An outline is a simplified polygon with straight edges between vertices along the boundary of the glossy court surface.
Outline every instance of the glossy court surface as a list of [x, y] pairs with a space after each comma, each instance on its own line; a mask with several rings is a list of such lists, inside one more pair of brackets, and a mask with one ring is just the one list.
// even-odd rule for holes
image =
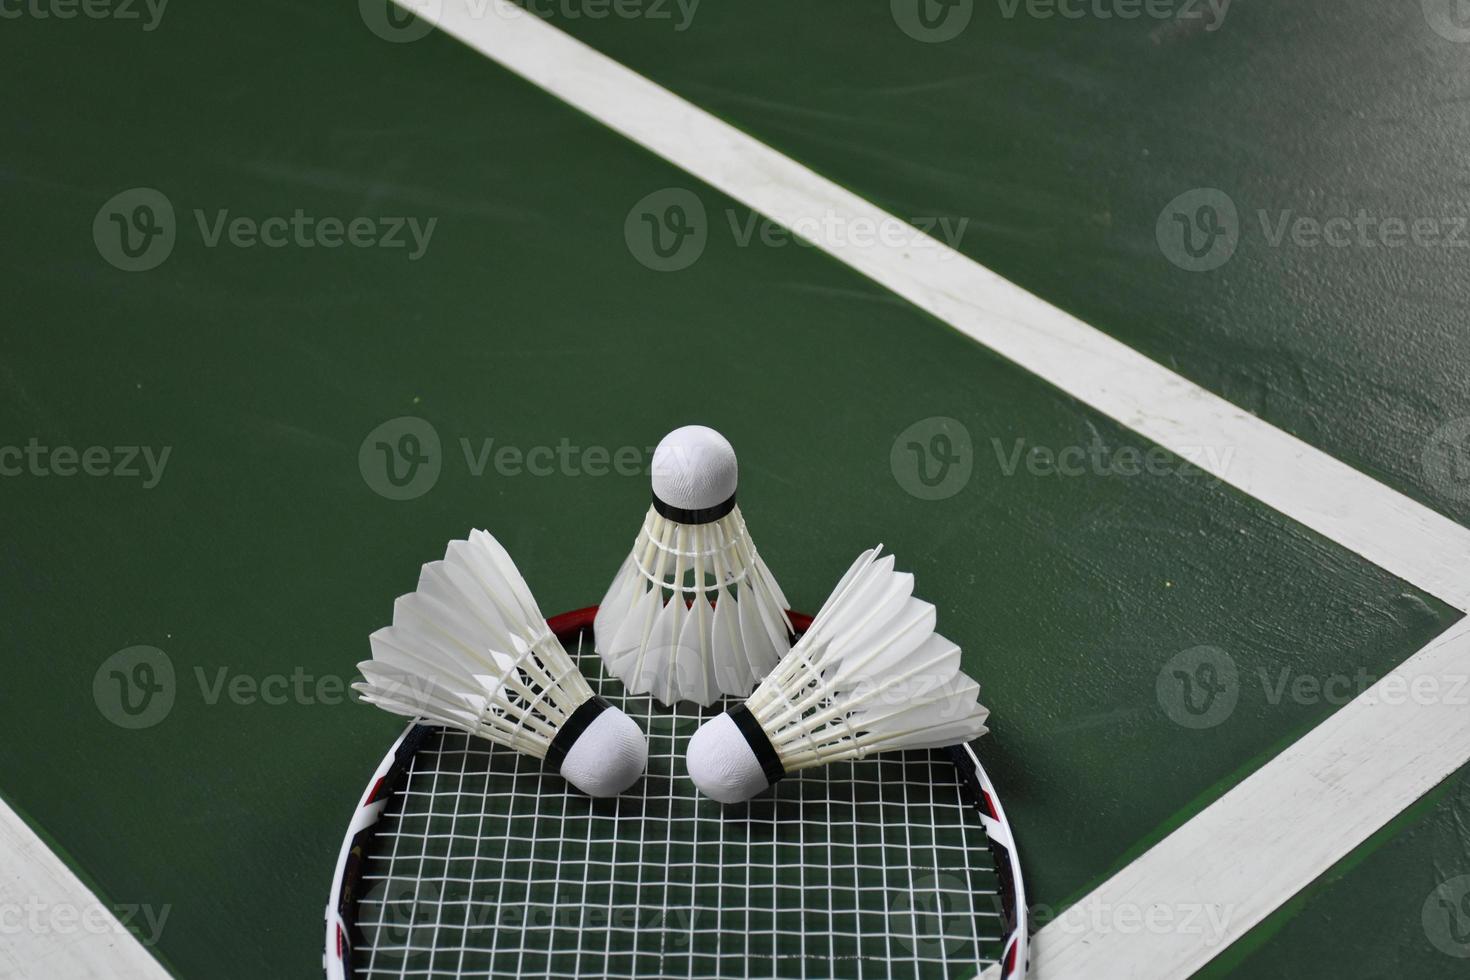
[[[646, 507], [648, 449], [672, 426], [698, 420], [723, 430], [741, 455], [741, 507], [793, 606], [813, 610], [858, 551], [882, 541], [916, 577], [995, 713], [980, 751], [1016, 826], [1038, 926], [1105, 882], [1459, 621], [1462, 611], [1219, 478], [1241, 445], [1156, 445], [470, 48], [373, 8], [175, 2], [136, 17], [42, 16], [34, 6], [0, 26], [6, 143], [0, 154], [8, 312], [0, 342], [0, 498], [8, 518], [0, 581], [6, 612], [0, 795], [108, 907], [138, 906], [133, 932], [178, 976], [310, 976], [319, 968], [321, 908], [350, 806], [399, 724], [344, 697], [370, 633], [448, 539], [485, 526], [509, 548], [548, 613], [597, 601]], [[1200, 386], [1443, 516], [1470, 522], [1470, 388], [1464, 199], [1470, 45], [1431, 2], [1173, 5], [1170, 17], [1066, 16], [993, 0], [910, 13], [902, 4], [704, 2], [594, 18], [574, 2], [535, 8], [550, 23]], [[1458, 977], [1470, 952], [1469, 772], [1460, 769], [1227, 947], [1204, 910], [1170, 908], [1170, 924], [1223, 947], [1203, 976]]]

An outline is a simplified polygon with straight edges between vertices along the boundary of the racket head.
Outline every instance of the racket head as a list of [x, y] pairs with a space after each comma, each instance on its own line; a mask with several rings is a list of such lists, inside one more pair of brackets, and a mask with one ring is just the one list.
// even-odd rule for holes
[[[603, 801], [585, 797], [537, 760], [458, 732], [420, 724], [408, 725], [377, 767], [353, 815], [337, 862], [327, 913], [324, 963], [329, 980], [393, 977], [527, 976], [694, 977], [802, 976], [971, 977], [996, 962], [1004, 979], [1025, 977], [1027, 943], [1025, 898], [1015, 841], [996, 792], [972, 747], [893, 753], [797, 773], [749, 803], [726, 807], [698, 795], [684, 769], [684, 749], [695, 728], [739, 700], [665, 709], [645, 696], [628, 696], [591, 648], [594, 606], [548, 620], [597, 693], [610, 697], [642, 726], [650, 739], [649, 772], [627, 794]], [[811, 618], [792, 613], [797, 632], [806, 630]]]

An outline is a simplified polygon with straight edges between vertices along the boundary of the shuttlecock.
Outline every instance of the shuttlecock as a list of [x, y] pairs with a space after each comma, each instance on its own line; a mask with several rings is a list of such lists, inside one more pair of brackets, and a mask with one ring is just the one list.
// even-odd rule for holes
[[791, 626], [783, 593], [755, 548], [735, 498], [738, 472], [734, 449], [720, 433], [703, 426], [687, 426], [671, 432], [659, 444], [653, 457], [653, 501], [633, 546], [602, 601], [594, 623], [595, 646], [610, 671], [633, 693], [650, 693], [665, 705], [684, 700], [708, 706], [722, 694], [745, 696], [791, 646]]
[[416, 591], [396, 599], [392, 624], [369, 637], [374, 658], [359, 664], [364, 680], [354, 685], [364, 699], [391, 712], [458, 729], [545, 761], [576, 787], [594, 798], [616, 795], [630, 787], [643, 772], [647, 761], [647, 741], [634, 720], [596, 695], [548, 626], [525, 582], [503, 547], [487, 531], [475, 530], [464, 540], [451, 541], [444, 559], [423, 565]]
[[935, 607], [913, 596], [913, 575], [894, 572], [894, 559], [873, 549], [860, 556], [840, 581], [805, 634], [744, 703], [700, 726], [689, 743], [686, 768], [695, 784], [706, 795], [725, 804], [750, 799], [790, 772], [892, 749], [941, 747], [967, 741], [984, 733], [988, 710], [978, 703], [979, 685], [960, 671], [960, 648], [935, 632]]

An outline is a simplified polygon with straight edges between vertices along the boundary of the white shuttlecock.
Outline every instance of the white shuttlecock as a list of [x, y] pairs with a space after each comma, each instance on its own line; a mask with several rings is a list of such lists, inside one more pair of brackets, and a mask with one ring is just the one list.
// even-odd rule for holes
[[725, 804], [750, 799], [790, 772], [893, 749], [942, 747], [970, 740], [984, 733], [988, 710], [978, 702], [979, 684], [960, 671], [960, 648], [935, 632], [935, 607], [913, 596], [913, 575], [894, 571], [894, 559], [873, 549], [860, 556], [840, 581], [805, 634], [745, 703], [711, 720], [698, 729], [688, 745], [687, 768], [694, 783], [706, 795]]
[[659, 444], [653, 458], [653, 501], [633, 546], [602, 601], [594, 623], [595, 646], [610, 671], [633, 693], [650, 693], [664, 705], [685, 700], [708, 706], [723, 693], [745, 697], [790, 648], [791, 628], [785, 597], [757, 552], [735, 500], [738, 468], [733, 448], [721, 434], [705, 426], [687, 426], [671, 432]]
[[354, 685], [365, 700], [394, 713], [458, 729], [545, 761], [575, 786], [592, 797], [614, 796], [630, 787], [646, 769], [647, 741], [634, 720], [596, 695], [549, 628], [523, 578], [500, 543], [486, 531], [476, 529], [467, 540], [451, 541], [444, 559], [423, 565], [416, 591], [395, 600], [393, 623], [370, 636], [373, 659], [358, 665], [365, 680]]

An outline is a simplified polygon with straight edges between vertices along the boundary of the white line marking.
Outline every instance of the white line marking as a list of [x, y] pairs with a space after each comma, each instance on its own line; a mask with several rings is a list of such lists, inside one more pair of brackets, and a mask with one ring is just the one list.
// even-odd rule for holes
[[[89, 980], [96, 977], [112, 977], [118, 980], [167, 980], [169, 974], [122, 925], [111, 907], [101, 902], [6, 803], [0, 800], [0, 853], [5, 857], [0, 882], [0, 976], [10, 980]], [[143, 916], [136, 921], [147, 928]]]
[[[1074, 906], [1033, 938], [1032, 960], [1040, 977], [1187, 977], [1275, 910], [1283, 900], [1323, 873], [1470, 758], [1470, 716], [1465, 681], [1470, 675], [1470, 619], [1462, 619], [1420, 652]], [[1192, 909], [1202, 910], [1193, 932], [1144, 929], [1151, 909], [1179, 924]], [[1213, 937], [1210, 914], [1226, 925], [1222, 935]], [[1414, 690], [1437, 691], [1433, 699], [1409, 697]]]
[[[1191, 461], [1207, 448], [1197, 465], [1281, 513], [1463, 611], [1470, 607], [1470, 531], [1201, 388], [927, 236], [910, 234], [907, 244], [852, 243], [853, 235], [830, 235], [831, 220], [850, 230], [862, 222], [881, 228], [896, 218], [503, 0], [445, 0], [441, 11], [419, 11], [446, 32], [689, 173], [804, 237], [849, 266], [1111, 418]], [[1366, 695], [1343, 709], [1080, 903], [1078, 916], [1131, 902], [1146, 910], [1194, 901], [1233, 910], [1219, 943], [1209, 948], [1187, 934], [1068, 933], [1062, 920], [1037, 934], [1039, 973], [1047, 978], [1114, 976], [1169, 979], [1195, 970], [1470, 757], [1470, 710], [1368, 704]], [[1462, 621], [1399, 668], [1404, 677], [1470, 672], [1467, 621]]]
[[900, 220], [522, 10], [507, 0], [443, 0], [440, 11], [419, 11], [410, 0], [399, 0], [469, 46], [714, 187], [786, 227], [811, 233], [802, 236], [859, 272], [1078, 399], [1296, 521], [1461, 610], [1470, 609], [1470, 531], [1218, 397], [1004, 279], [933, 238], [914, 231], [901, 241], [857, 240], [856, 228], [896, 226]]

